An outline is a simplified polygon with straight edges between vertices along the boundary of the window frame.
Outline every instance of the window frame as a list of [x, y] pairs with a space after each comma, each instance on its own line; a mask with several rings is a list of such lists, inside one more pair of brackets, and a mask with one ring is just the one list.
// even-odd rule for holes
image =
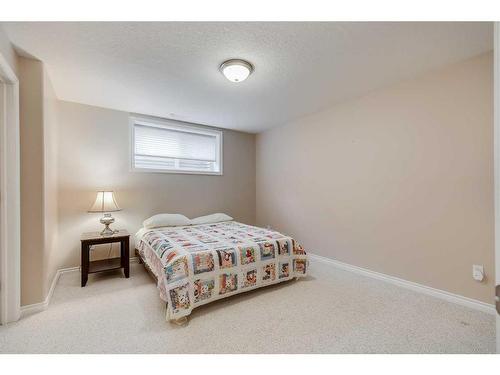
[[[167, 119], [155, 119], [143, 116], [131, 115], [129, 118], [129, 136], [130, 134], [129, 160], [130, 172], [149, 173], [187, 174], [200, 175], [223, 175], [223, 131], [218, 129], [206, 126]], [[192, 132], [196, 134], [203, 134], [218, 137], [219, 141], [216, 160], [218, 159], [220, 168], [217, 172], [207, 171], [186, 170], [172, 169], [155, 169], [136, 167], [135, 164], [135, 124], [139, 124], [161, 128]]]

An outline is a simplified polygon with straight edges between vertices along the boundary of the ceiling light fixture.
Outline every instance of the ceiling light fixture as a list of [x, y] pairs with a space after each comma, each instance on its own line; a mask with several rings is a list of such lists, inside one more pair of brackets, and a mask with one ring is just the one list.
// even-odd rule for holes
[[222, 63], [219, 68], [222, 73], [229, 81], [234, 82], [241, 82], [248, 78], [249, 75], [253, 72], [254, 68], [252, 64], [247, 61], [239, 59], [231, 59]]

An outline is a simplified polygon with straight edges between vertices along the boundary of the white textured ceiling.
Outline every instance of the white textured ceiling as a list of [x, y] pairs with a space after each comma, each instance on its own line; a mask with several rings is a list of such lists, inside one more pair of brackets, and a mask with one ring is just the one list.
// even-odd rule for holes
[[[259, 132], [372, 90], [444, 65], [474, 56], [492, 49], [492, 23], [337, 23], [220, 23], [216, 22], [180, 23], [167, 22], [151, 23], [2, 23], [12, 42], [21, 49], [45, 62], [58, 97], [63, 100], [251, 132]], [[255, 67], [255, 72], [245, 82], [237, 84], [227, 81], [218, 71], [219, 64], [229, 58], [247, 58]]]

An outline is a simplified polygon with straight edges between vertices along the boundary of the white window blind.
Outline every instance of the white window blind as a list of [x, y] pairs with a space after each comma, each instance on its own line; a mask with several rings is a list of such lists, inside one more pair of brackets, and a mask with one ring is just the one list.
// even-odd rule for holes
[[222, 132], [212, 129], [166, 122], [160, 122], [148, 123], [147, 121], [133, 120], [133, 169], [143, 169], [170, 172], [220, 174], [222, 173], [221, 162]]

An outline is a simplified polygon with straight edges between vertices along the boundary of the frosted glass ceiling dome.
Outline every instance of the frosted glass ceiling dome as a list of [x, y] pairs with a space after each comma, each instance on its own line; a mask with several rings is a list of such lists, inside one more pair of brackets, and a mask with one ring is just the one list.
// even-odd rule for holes
[[248, 76], [252, 73], [254, 69], [252, 64], [247, 61], [239, 59], [231, 59], [221, 63], [220, 70], [227, 79], [232, 82], [241, 82], [248, 78]]

